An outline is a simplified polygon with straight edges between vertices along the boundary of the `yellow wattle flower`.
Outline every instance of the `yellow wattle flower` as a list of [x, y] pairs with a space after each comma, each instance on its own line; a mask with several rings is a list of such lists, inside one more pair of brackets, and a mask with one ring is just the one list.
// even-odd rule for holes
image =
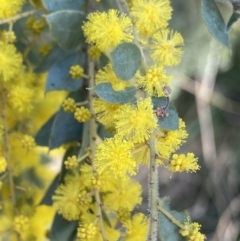
[[172, 9], [170, 5], [170, 1], [168, 0], [134, 0], [132, 3], [131, 11], [130, 13], [133, 18], [135, 24], [137, 29], [142, 36], [146, 37], [150, 37], [156, 31], [163, 28], [166, 28], [171, 17]]
[[161, 30], [155, 34], [153, 36], [152, 45], [151, 47], [152, 51], [151, 56], [156, 63], [167, 66], [174, 66], [179, 64], [182, 56], [183, 52], [181, 48], [184, 44], [184, 41], [180, 33], [167, 29], [163, 30]]
[[120, 14], [117, 10], [111, 9], [107, 12], [97, 12], [91, 13], [87, 16], [88, 21], [84, 23], [82, 27], [86, 40], [89, 44], [93, 44], [99, 49], [103, 52], [115, 47], [122, 42], [128, 42], [132, 41], [133, 37], [132, 32], [132, 24], [130, 18], [124, 14]]
[[149, 139], [151, 134], [157, 126], [157, 120], [153, 110], [153, 107], [151, 102], [151, 98], [145, 98], [147, 99], [142, 99], [137, 102], [137, 106], [130, 104], [126, 104], [122, 106], [122, 107], [114, 116], [116, 123], [117, 134], [122, 137], [132, 141], [135, 143], [141, 143]]

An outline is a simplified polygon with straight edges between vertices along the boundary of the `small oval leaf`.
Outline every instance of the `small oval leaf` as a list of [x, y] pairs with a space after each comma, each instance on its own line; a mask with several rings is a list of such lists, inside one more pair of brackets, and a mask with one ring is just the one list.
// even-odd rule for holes
[[[181, 235], [179, 232], [179, 227], [171, 221], [160, 211], [159, 212], [159, 227], [158, 227], [160, 239], [166, 241], [186, 241], [186, 238], [182, 236]], [[183, 222], [187, 220], [188, 215], [186, 212], [182, 212], [172, 211], [169, 206], [169, 199], [168, 197], [164, 197], [159, 203], [159, 205], [169, 213], [177, 220], [181, 223], [185, 223]]]
[[[56, 115], [52, 128], [49, 140], [49, 146], [50, 150], [58, 147], [64, 144], [76, 141], [80, 141], [82, 137], [83, 127], [83, 123], [79, 123], [74, 117], [74, 113], [65, 112], [62, 107], [61, 107], [59, 111]], [[78, 92], [73, 92], [68, 96], [72, 98], [77, 102], [83, 101], [83, 98], [80, 91], [76, 91]]]
[[117, 46], [114, 50], [111, 55], [113, 68], [118, 78], [122, 79], [123, 80], [129, 80], [134, 77], [134, 76], [136, 72], [140, 67], [141, 61], [141, 53], [139, 49], [135, 44], [131, 43], [122, 43]]
[[233, 12], [233, 13], [230, 18], [228, 22], [226, 27], [226, 31], [229, 31], [232, 26], [235, 22], [237, 22], [240, 17], [240, 14], [236, 12]]
[[73, 53], [73, 51], [67, 51], [62, 49], [58, 46], [55, 46], [41, 61], [37, 66], [34, 71], [37, 73], [40, 73], [48, 71], [54, 64], [63, 58]]
[[75, 91], [81, 87], [83, 83], [82, 78], [76, 79], [72, 79], [69, 73], [70, 67], [73, 65], [78, 65], [83, 66], [83, 59], [82, 55], [77, 54], [73, 54], [69, 56], [68, 56], [54, 64], [50, 70], [47, 78], [46, 87], [46, 92], [57, 90]]
[[94, 89], [97, 95], [101, 98], [107, 102], [112, 103], [121, 104], [130, 102], [134, 100], [135, 99], [136, 89], [135, 87], [128, 87], [124, 90], [120, 91], [115, 91], [110, 83], [103, 83], [96, 85]]
[[229, 44], [228, 35], [225, 28], [225, 24], [222, 16], [214, 0], [202, 0], [202, 11], [203, 19], [204, 19], [209, 30], [216, 39], [224, 45], [228, 47], [229, 47]]
[[42, 0], [44, 6], [49, 12], [53, 12], [63, 10], [73, 10], [80, 9], [84, 2], [84, 0]]
[[159, 118], [158, 121], [159, 126], [164, 129], [167, 130], [177, 130], [179, 127], [179, 119], [178, 115], [174, 106], [171, 102], [168, 105], [168, 101], [166, 97], [153, 97], [152, 100], [153, 106], [155, 110], [158, 107], [163, 107], [167, 106], [167, 110], [168, 116], [163, 118]]
[[77, 229], [78, 223], [77, 221], [71, 221], [71, 222], [63, 218], [61, 215], [57, 214], [56, 214], [54, 218], [50, 233], [50, 240], [53, 241], [60, 241], [58, 240], [65, 241], [71, 241], [75, 240], [75, 234]]
[[56, 115], [55, 113], [39, 130], [35, 136], [35, 141], [38, 146], [48, 146], [49, 144], [50, 135], [51, 131]]
[[83, 42], [84, 37], [83, 36], [83, 32], [81, 28], [82, 23], [85, 18], [85, 15], [78, 11], [68, 10], [63, 10], [61, 11], [55, 12], [47, 16], [47, 21], [50, 27], [50, 31], [53, 37], [60, 47], [67, 49], [71, 49], [75, 48], [80, 45], [82, 41]]

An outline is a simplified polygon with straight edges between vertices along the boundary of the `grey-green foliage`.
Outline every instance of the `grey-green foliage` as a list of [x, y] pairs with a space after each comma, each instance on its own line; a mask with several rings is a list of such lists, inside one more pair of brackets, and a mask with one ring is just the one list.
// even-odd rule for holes
[[134, 100], [135, 99], [136, 89], [136, 88], [132, 86], [120, 91], [115, 91], [110, 83], [102, 83], [97, 85], [96, 85], [94, 89], [96, 93], [99, 97], [107, 102], [117, 104], [121, 104], [130, 102]]
[[171, 102], [168, 103], [169, 100], [165, 97], [152, 97], [152, 101], [154, 109], [155, 109], [158, 107], [163, 107], [167, 106], [166, 110], [168, 114], [168, 116], [163, 118], [159, 118], [158, 121], [159, 126], [164, 129], [167, 130], [175, 130], [179, 128], [179, 118], [176, 110], [174, 106]]
[[81, 28], [81, 26], [85, 18], [85, 14], [79, 11], [69, 10], [62, 10], [50, 14], [46, 18], [50, 28], [50, 31], [54, 39], [59, 45], [61, 47], [65, 49], [73, 49], [77, 48], [80, 44], [84, 42], [83, 32]]
[[224, 45], [228, 47], [229, 47], [229, 43], [228, 34], [226, 30], [226, 27], [222, 16], [214, 0], [203, 0], [200, 2], [202, 2], [201, 6], [203, 18], [209, 30], [216, 39]]
[[226, 31], [229, 31], [232, 26], [235, 22], [237, 22], [240, 17], [240, 14], [236, 12], [233, 12], [233, 13], [230, 18], [228, 22], [226, 27]]
[[[182, 236], [180, 235], [179, 231], [179, 227], [172, 223], [163, 213], [159, 211], [159, 226], [158, 230], [159, 232], [160, 240], [165, 241], [186, 241], [186, 239]], [[177, 220], [181, 223], [183, 224], [186, 220], [188, 216], [187, 212], [182, 212], [172, 211], [169, 206], [170, 200], [167, 196], [160, 201], [160, 205], [168, 212]]]
[[134, 77], [134, 76], [136, 72], [140, 67], [141, 61], [141, 53], [139, 49], [136, 44], [130, 43], [120, 43], [114, 50], [111, 54], [113, 68], [115, 73], [116, 73], [117, 77], [123, 80], [129, 80]]
[[84, 0], [42, 0], [44, 6], [48, 11], [53, 12], [61, 10], [76, 10], [80, 9], [80, 7], [84, 4]]

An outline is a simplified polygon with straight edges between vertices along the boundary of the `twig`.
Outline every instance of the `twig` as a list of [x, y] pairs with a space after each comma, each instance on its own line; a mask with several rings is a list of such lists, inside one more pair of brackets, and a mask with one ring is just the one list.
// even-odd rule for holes
[[158, 203], [158, 207], [157, 205], [158, 210], [162, 212], [170, 221], [179, 227], [179, 228], [184, 229], [184, 225], [182, 224], [176, 219], [168, 212], [159, 204], [161, 203]]
[[[10, 158], [9, 153], [10, 150], [8, 136], [8, 129], [6, 111], [6, 89], [5, 89], [3, 85], [2, 88], [3, 87], [1, 96], [2, 98], [1, 105], [2, 103], [2, 114], [1, 114], [3, 121], [4, 131], [5, 129], [4, 138], [4, 156], [6, 160], [7, 164], [7, 169], [9, 181], [10, 191], [11, 198], [12, 204], [14, 208], [14, 212], [15, 214], [17, 213], [16, 204], [15, 190], [13, 177], [12, 172], [12, 167]], [[1, 79], [0, 82], [2, 82], [2, 86], [3, 84], [3, 82]]]
[[1, 20], [0, 21], [0, 25], [7, 23], [14, 22], [18, 20], [29, 16], [39, 11], [40, 10], [35, 9], [34, 10], [26, 11], [28, 12], [21, 13], [12, 17]]
[[150, 219], [150, 224], [149, 229], [148, 240], [153, 241], [157, 241], [158, 218], [157, 205], [157, 201], [159, 196], [158, 189], [158, 171], [156, 159], [155, 146], [156, 132], [155, 134], [155, 130], [151, 135], [149, 142], [150, 152], [150, 159], [149, 178], [149, 199]]

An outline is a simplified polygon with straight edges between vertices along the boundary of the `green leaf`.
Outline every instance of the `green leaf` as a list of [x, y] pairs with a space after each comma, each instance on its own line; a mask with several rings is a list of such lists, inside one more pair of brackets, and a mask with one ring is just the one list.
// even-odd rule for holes
[[52, 195], [53, 195], [55, 191], [58, 186], [59, 182], [59, 175], [57, 175], [52, 182], [46, 192], [44, 196], [39, 205], [46, 205], [51, 206], [53, 203], [52, 199]]
[[83, 66], [84, 62], [83, 56], [76, 53], [73, 54], [62, 59], [55, 64], [54, 64], [50, 70], [47, 78], [46, 87], [46, 92], [57, 90], [75, 91], [79, 89], [82, 85], [83, 84], [83, 80], [82, 78], [76, 79], [72, 79], [69, 73], [70, 67], [73, 65], [78, 65]]
[[42, 0], [42, 2], [44, 6], [49, 12], [53, 12], [61, 10], [73, 10], [80, 9], [84, 2], [84, 0]]
[[96, 85], [94, 89], [97, 95], [101, 98], [107, 102], [111, 103], [120, 104], [127, 103], [134, 100], [135, 99], [136, 89], [135, 87], [129, 87], [124, 90], [120, 91], [115, 91], [110, 83], [103, 83]]
[[[61, 107], [54, 120], [49, 140], [49, 146], [50, 150], [58, 147], [63, 144], [69, 143], [75, 141], [80, 141], [82, 137], [83, 125], [83, 124], [78, 122], [74, 117], [74, 113], [65, 112], [62, 107]], [[69, 97], [73, 98], [76, 102], [84, 101], [80, 91], [70, 93]]]
[[106, 210], [102, 210], [102, 215], [103, 219], [110, 228], [112, 228], [111, 222], [110, 219], [105, 211]]
[[37, 73], [42, 73], [48, 71], [55, 63], [64, 58], [68, 55], [73, 53], [73, 51], [67, 51], [62, 49], [58, 46], [56, 46], [47, 54], [49, 55], [45, 56], [37, 66], [34, 71]]
[[49, 141], [52, 127], [56, 116], [56, 114], [55, 114], [40, 128], [35, 137], [35, 141], [37, 145], [42, 146], [47, 146], [49, 145]]
[[[158, 121], [159, 126], [164, 129], [167, 130], [175, 130], [179, 128], [179, 118], [176, 110], [173, 104], [170, 102], [168, 105], [167, 110], [168, 116], [163, 118], [159, 118]], [[166, 97], [152, 97], [152, 101], [154, 109], [155, 109], [158, 107], [163, 107], [167, 106], [168, 101]]]
[[84, 40], [83, 33], [81, 26], [85, 18], [84, 14], [78, 11], [68, 10], [63, 10], [61, 11], [55, 12], [51, 14], [46, 17], [48, 23], [50, 27], [50, 31], [53, 37], [60, 47], [67, 49], [73, 49], [80, 45]]
[[226, 27], [226, 31], [229, 31], [232, 26], [235, 22], [237, 22], [240, 17], [240, 14], [236, 12], [233, 12], [233, 13], [230, 18], [228, 22]]
[[50, 233], [50, 240], [53, 241], [60, 241], [58, 240], [65, 241], [73, 241], [75, 238], [75, 234], [77, 229], [78, 223], [77, 221], [68, 221], [61, 216], [57, 214], [56, 214], [53, 221], [52, 227]]
[[204, 19], [209, 30], [216, 39], [224, 45], [228, 47], [229, 47], [229, 44], [228, 35], [225, 28], [225, 24], [222, 16], [214, 0], [202, 0], [202, 9], [203, 19]]
[[113, 68], [118, 78], [122, 79], [123, 80], [129, 80], [134, 77], [134, 76], [136, 72], [140, 67], [141, 61], [141, 53], [139, 49], [135, 44], [131, 43], [122, 43], [117, 46], [114, 50], [111, 55]]
[[[174, 224], [160, 211], [159, 212], [159, 235], [161, 240], [168, 241], [186, 241], [186, 240], [179, 232], [179, 227]], [[165, 209], [168, 212], [176, 219], [180, 222], [183, 223], [187, 220], [188, 214], [185, 212], [179, 212], [170, 210], [169, 203], [169, 199], [168, 197], [164, 197], [160, 202], [161, 207]]]

